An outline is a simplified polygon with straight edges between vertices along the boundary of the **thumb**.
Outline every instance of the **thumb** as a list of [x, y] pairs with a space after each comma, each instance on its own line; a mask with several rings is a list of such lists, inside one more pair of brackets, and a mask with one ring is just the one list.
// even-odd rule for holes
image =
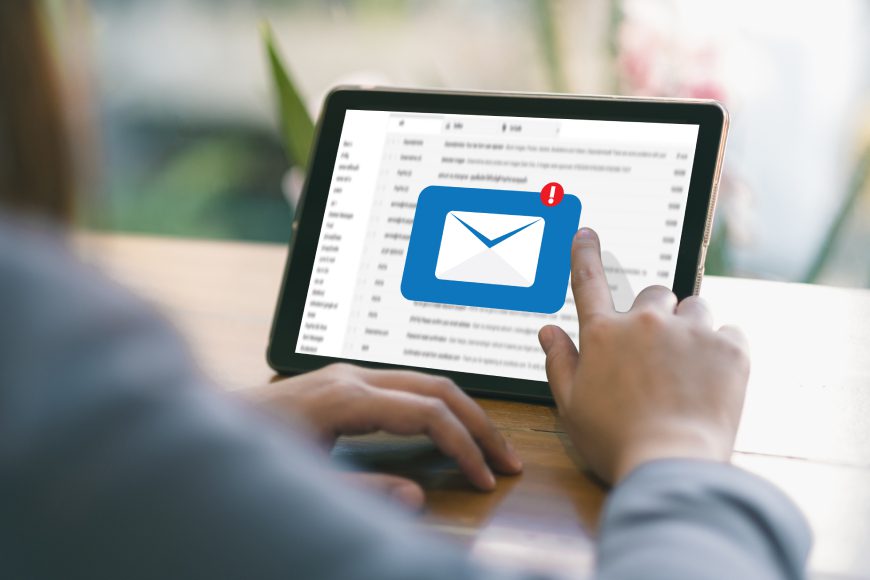
[[539, 334], [539, 340], [546, 355], [546, 375], [557, 404], [560, 408], [567, 402], [579, 359], [578, 351], [572, 340], [560, 327], [549, 325], [542, 328]]

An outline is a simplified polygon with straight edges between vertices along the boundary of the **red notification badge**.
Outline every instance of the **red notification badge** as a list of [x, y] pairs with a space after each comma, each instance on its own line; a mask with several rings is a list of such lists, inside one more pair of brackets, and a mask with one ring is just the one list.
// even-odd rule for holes
[[551, 182], [544, 186], [541, 191], [540, 199], [543, 204], [548, 207], [553, 207], [559, 204], [562, 200], [564, 196], [564, 189], [558, 182]]

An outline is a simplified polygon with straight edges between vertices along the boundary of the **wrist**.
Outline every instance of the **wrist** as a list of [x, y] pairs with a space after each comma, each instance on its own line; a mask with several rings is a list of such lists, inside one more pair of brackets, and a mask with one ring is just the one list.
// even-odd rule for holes
[[693, 459], [729, 463], [733, 449], [733, 437], [727, 437], [709, 430], [695, 428], [693, 429], [670, 429], [640, 438], [641, 440], [626, 447], [619, 455], [614, 465], [613, 483], [616, 484], [641, 465], [654, 461], [666, 459]]

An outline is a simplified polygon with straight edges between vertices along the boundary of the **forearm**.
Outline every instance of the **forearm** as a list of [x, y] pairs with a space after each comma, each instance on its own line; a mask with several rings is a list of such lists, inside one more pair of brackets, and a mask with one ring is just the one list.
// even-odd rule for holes
[[473, 563], [456, 548], [421, 534], [412, 520], [381, 500], [345, 486], [320, 454], [280, 422], [205, 385], [174, 332], [143, 305], [72, 262], [49, 241], [37, 238], [28, 243], [25, 232], [10, 240], [0, 224], [0, 444], [0, 557], [5, 578], [171, 579], [272, 578], [480, 579], [495, 577]]
[[604, 580], [631, 579], [720, 579], [751, 578], [755, 579], [802, 578], [810, 543], [810, 535], [806, 522], [791, 502], [777, 489], [760, 479], [729, 465], [695, 460], [662, 460], [641, 466], [627, 477], [612, 494], [606, 506], [601, 529], [598, 557], [598, 577]]

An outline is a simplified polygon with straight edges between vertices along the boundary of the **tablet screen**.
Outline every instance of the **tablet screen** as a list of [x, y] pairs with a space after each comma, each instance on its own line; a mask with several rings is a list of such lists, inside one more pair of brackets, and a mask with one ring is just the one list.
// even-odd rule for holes
[[558, 324], [577, 341], [577, 312], [568, 286], [570, 240], [579, 225], [593, 228], [600, 234], [604, 265], [616, 307], [625, 311], [642, 288], [654, 284], [673, 286], [699, 126], [684, 124], [347, 110], [344, 121], [298, 339], [296, 353], [541, 381], [546, 381], [543, 356], [536, 334], [544, 324]]

